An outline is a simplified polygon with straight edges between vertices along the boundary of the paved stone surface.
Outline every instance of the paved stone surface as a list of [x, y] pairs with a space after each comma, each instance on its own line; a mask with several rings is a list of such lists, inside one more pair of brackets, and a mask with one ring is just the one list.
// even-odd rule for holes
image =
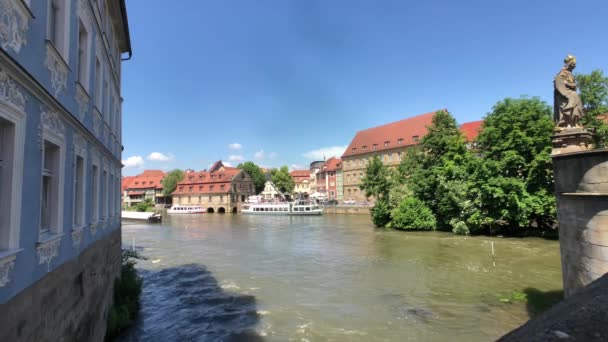
[[499, 341], [507, 342], [512, 341], [608, 341], [608, 272], [582, 290], [569, 297], [538, 317], [529, 321], [519, 328], [502, 337]]

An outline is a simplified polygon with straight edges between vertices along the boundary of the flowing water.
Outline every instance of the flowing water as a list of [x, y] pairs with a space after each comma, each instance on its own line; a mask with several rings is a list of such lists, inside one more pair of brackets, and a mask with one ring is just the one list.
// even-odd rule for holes
[[[528, 320], [535, 308], [528, 302], [515, 299], [513, 293], [522, 293], [533, 299], [558, 294], [562, 287], [558, 242], [535, 238], [517, 239], [457, 236], [445, 233], [411, 233], [374, 229], [367, 215], [326, 215], [318, 217], [293, 217], [206, 214], [202, 215], [165, 216], [162, 225], [124, 223], [123, 228], [123, 245], [137, 248], [148, 259], [137, 264], [144, 279], [141, 318], [122, 341], [344, 341], [483, 341], [494, 340]], [[496, 254], [492, 258], [492, 239]]]

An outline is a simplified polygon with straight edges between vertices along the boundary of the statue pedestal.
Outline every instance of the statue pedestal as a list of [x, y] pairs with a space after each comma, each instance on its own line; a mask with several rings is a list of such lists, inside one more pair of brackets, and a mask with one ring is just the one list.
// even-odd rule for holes
[[593, 140], [593, 134], [583, 127], [575, 127], [573, 128], [565, 128], [555, 132], [552, 141], [553, 146], [552, 155], [557, 155], [567, 153], [580, 152], [587, 151], [593, 148], [592, 142]]

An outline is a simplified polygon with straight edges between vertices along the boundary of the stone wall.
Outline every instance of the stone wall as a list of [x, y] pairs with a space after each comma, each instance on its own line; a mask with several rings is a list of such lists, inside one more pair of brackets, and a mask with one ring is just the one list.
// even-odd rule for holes
[[582, 152], [557, 155], [553, 156], [557, 202], [557, 215], [559, 226], [560, 246], [565, 297], [570, 296], [604, 274], [608, 272], [608, 150], [594, 150]]
[[355, 214], [370, 215], [370, 211], [371, 207], [361, 206], [326, 206], [324, 209], [324, 213], [327, 214]]
[[114, 280], [120, 274], [121, 260], [121, 230], [117, 229], [109, 235], [95, 242], [78, 256], [60, 266], [4, 304], [0, 305], [0, 341], [64, 341], [102, 341], [105, 335], [107, 313], [112, 301]]

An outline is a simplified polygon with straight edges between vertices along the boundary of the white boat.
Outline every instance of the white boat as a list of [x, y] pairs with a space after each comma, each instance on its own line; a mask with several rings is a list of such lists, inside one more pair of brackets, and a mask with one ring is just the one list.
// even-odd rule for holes
[[246, 214], [267, 215], [299, 215], [303, 216], [308, 215], [321, 215], [323, 212], [323, 208], [314, 203], [306, 201], [297, 201], [295, 202], [270, 202], [246, 204], [242, 207], [241, 212]]
[[175, 205], [168, 209], [167, 212], [169, 214], [198, 214], [205, 213], [206, 209], [200, 206], [192, 205], [191, 206], [187, 205]]

